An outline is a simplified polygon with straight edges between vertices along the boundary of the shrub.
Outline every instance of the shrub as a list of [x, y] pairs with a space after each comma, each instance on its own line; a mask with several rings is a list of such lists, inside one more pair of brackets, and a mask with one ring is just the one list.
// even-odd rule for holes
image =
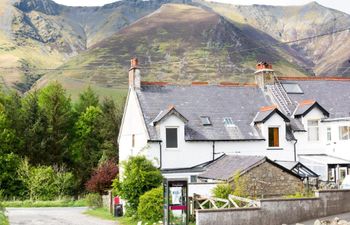
[[30, 200], [53, 200], [63, 196], [69, 194], [71, 188], [73, 183], [73, 175], [62, 170], [57, 172], [50, 166], [45, 166], [33, 167], [29, 165], [28, 160], [23, 160], [20, 165], [18, 169], [18, 173], [19, 177], [26, 187], [28, 189]]
[[148, 160], [143, 156], [137, 156], [133, 157], [130, 157], [128, 161], [122, 163], [123, 168], [125, 172], [124, 172], [121, 183], [118, 178], [114, 180], [113, 185], [116, 194], [120, 196], [127, 201], [127, 206], [126, 214], [131, 215], [136, 214], [139, 202], [139, 197], [148, 191], [159, 186], [162, 182], [163, 177], [162, 176], [160, 170], [153, 166], [152, 162]]
[[96, 193], [89, 193], [91, 194], [87, 194], [85, 198], [86, 200], [86, 204], [90, 207], [94, 208], [98, 208], [102, 207], [103, 203], [102, 205], [102, 199], [101, 195], [100, 195]]
[[8, 198], [10, 198], [14, 196], [22, 196], [25, 192], [25, 187], [21, 180], [18, 178], [17, 173], [17, 169], [20, 164], [20, 158], [16, 155], [12, 153], [10, 154], [4, 154], [0, 153], [0, 187], [3, 191], [3, 197]]
[[106, 190], [110, 189], [113, 181], [113, 179], [115, 179], [118, 174], [118, 169], [117, 164], [110, 160], [105, 162], [98, 167], [93, 173], [91, 178], [87, 181], [85, 185], [87, 190], [91, 192], [95, 192], [100, 194], [101, 196]]
[[228, 199], [228, 196], [233, 193], [232, 186], [230, 184], [226, 183], [221, 183], [223, 184], [218, 184], [217, 186], [213, 188], [212, 193], [214, 197], [225, 199]]
[[139, 200], [139, 203], [137, 211], [138, 216], [141, 220], [153, 223], [162, 220], [163, 216], [163, 189], [162, 187], [158, 187], [151, 190], [142, 195]]
[[237, 172], [234, 176], [234, 193], [233, 193], [235, 196], [246, 197], [249, 195], [248, 191], [248, 187], [247, 183], [248, 183], [245, 178], [240, 177], [240, 172]]

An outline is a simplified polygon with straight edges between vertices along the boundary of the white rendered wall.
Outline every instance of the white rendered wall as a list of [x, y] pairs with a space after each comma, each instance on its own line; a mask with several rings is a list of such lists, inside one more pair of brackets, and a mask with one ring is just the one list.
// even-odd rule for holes
[[[148, 134], [146, 129], [138, 102], [136, 94], [134, 90], [130, 89], [128, 97], [126, 104], [121, 128], [119, 138], [119, 162], [127, 160], [130, 156], [134, 156], [140, 153], [141, 150], [148, 146], [147, 143], [148, 138]], [[135, 146], [132, 148], [132, 136], [135, 135], [134, 142]]]

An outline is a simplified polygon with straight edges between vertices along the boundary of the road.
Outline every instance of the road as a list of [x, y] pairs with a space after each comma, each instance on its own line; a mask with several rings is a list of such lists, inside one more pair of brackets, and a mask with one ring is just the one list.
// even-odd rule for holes
[[[335, 218], [337, 217], [342, 220], [350, 221], [350, 212], [348, 213], [340, 214], [336, 215], [323, 218], [319, 219], [322, 220], [327, 220], [331, 221]], [[300, 224], [307, 225], [314, 225], [315, 219], [313, 220], [306, 221], [304, 222], [300, 222]]]
[[89, 216], [82, 213], [88, 209], [84, 207], [73, 208], [69, 207], [70, 208], [8, 208], [6, 209], [8, 217], [9, 217], [10, 225], [116, 225], [117, 223], [112, 221], [104, 220]]

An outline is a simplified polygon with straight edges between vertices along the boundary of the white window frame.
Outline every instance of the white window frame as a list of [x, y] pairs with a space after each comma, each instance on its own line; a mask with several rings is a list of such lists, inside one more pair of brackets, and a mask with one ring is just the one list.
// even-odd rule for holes
[[[308, 119], [307, 122], [307, 127], [308, 141], [311, 142], [318, 142], [320, 139], [320, 126], [319, 119]], [[316, 129], [317, 131], [317, 139], [313, 140], [315, 139], [310, 139], [311, 129]], [[310, 124], [308, 123], [312, 121], [317, 121], [317, 126], [311, 125], [313, 126], [308, 125]]]
[[[166, 126], [164, 132], [165, 130], [165, 149], [168, 150], [179, 150], [179, 127], [175, 126]], [[177, 131], [177, 147], [175, 148], [169, 147], [171, 148], [167, 147], [167, 129], [176, 129]]]
[[[280, 126], [268, 126], [267, 133], [267, 148], [272, 150], [275, 149], [282, 149], [281, 144], [281, 130]], [[270, 140], [269, 132], [270, 128], [277, 128], [278, 130], [278, 146], [271, 146], [270, 148], [269, 143], [269, 138]]]
[[[349, 141], [350, 139], [350, 126], [339, 126], [339, 140], [342, 141]], [[346, 127], [344, 128], [346, 128], [348, 133], [347, 138], [343, 138], [342, 135], [342, 128]]]
[[326, 130], [326, 138], [327, 142], [331, 142], [332, 140], [332, 128], [331, 127], [327, 127]]

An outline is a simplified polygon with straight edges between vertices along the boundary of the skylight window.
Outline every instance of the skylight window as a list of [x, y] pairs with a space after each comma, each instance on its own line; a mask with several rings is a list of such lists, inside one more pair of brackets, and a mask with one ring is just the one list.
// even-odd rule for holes
[[282, 83], [283, 86], [285, 90], [288, 94], [303, 94], [303, 91], [299, 85], [300, 84], [294, 83]]
[[201, 116], [200, 119], [203, 126], [207, 126], [211, 125], [211, 122], [209, 117], [207, 116]]
[[225, 118], [224, 119], [224, 123], [226, 127], [236, 127], [236, 124], [235, 126], [233, 119], [231, 117], [227, 117]]

